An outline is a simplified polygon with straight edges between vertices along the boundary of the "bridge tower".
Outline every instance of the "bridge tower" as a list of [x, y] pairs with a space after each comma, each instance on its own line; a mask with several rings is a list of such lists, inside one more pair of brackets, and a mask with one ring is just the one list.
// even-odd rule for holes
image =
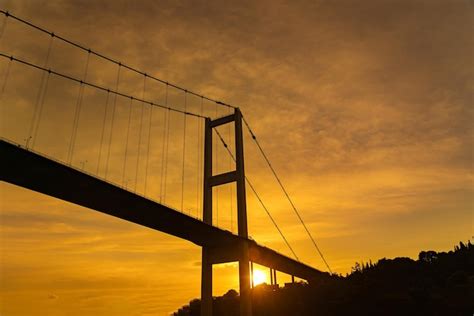
[[[213, 120], [208, 118], [205, 122], [204, 165], [203, 208], [203, 221], [212, 226], [212, 187], [220, 185], [235, 182], [237, 190], [237, 201], [238, 235], [246, 239], [248, 238], [246, 199], [244, 161], [243, 135], [242, 128], [242, 115], [239, 108], [235, 108], [234, 113], [230, 115]], [[234, 171], [216, 175], [213, 175], [212, 164], [212, 129], [225, 124], [230, 124], [234, 121], [235, 129], [235, 158], [236, 162]], [[240, 299], [240, 316], [251, 316], [252, 312], [251, 307], [250, 278], [248, 243], [242, 242], [238, 251]], [[201, 302], [201, 316], [212, 316], [212, 261], [211, 256], [214, 249], [204, 246], [202, 250]]]

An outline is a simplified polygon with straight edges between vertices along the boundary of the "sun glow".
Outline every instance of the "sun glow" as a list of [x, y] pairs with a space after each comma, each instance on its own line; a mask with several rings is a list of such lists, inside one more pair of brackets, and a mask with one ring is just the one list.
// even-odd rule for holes
[[261, 270], [255, 269], [253, 272], [253, 283], [255, 286], [266, 282], [267, 280], [267, 276], [265, 272]]

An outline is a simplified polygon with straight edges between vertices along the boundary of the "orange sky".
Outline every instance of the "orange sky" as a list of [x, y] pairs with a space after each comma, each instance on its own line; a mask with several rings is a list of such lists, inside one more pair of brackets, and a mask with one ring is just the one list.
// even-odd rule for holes
[[[102, 53], [164, 79], [241, 107], [334, 271], [345, 274], [356, 261], [374, 261], [383, 257], [407, 256], [415, 258], [420, 250], [449, 250], [456, 242], [473, 237], [473, 121], [472, 98], [473, 76], [472, 1], [262, 1], [216, 2], [136, 1], [0, 1], [1, 8]], [[0, 315], [166, 315], [200, 294], [200, 248], [188, 242], [2, 182], [0, 229]], [[250, 138], [246, 135], [246, 171], [301, 260], [324, 271], [324, 266]], [[62, 160], [66, 159], [78, 85], [52, 77], [35, 143], [35, 149]], [[22, 144], [27, 137], [41, 73], [13, 64], [0, 105], [1, 136]], [[130, 139], [125, 176], [122, 171], [129, 101], [118, 98], [110, 161], [110, 180], [144, 193], [144, 140], [137, 157], [141, 104], [133, 104]], [[73, 164], [95, 174], [106, 94], [85, 88]], [[43, 65], [49, 38], [9, 19], [0, 42], [0, 51]], [[182, 115], [172, 114], [166, 204], [179, 208], [181, 195]], [[199, 214], [197, 183], [198, 119], [187, 118], [185, 213]], [[281, 238], [248, 190], [249, 233], [258, 242], [290, 255]], [[147, 196], [159, 200], [162, 189], [160, 177], [163, 111], [154, 109]], [[55, 40], [48, 66], [80, 78], [85, 68], [86, 55]], [[91, 57], [87, 79], [112, 89], [115, 85], [117, 67]], [[220, 295], [230, 288], [238, 289], [236, 265], [215, 266], [214, 294]], [[220, 188], [218, 226], [235, 231], [235, 204], [230, 215], [229, 187]], [[143, 92], [143, 78], [123, 71], [118, 89], [140, 97]], [[164, 102], [164, 86], [148, 82], [144, 98]], [[169, 90], [169, 103], [178, 108], [184, 108], [184, 94]], [[227, 171], [230, 163], [223, 150], [219, 149], [219, 171]], [[187, 110], [200, 111], [200, 99], [187, 97]], [[215, 104], [204, 103], [205, 115], [216, 116]], [[0, 84], [4, 82], [7, 61], [0, 59]], [[105, 148], [98, 174], [105, 173]], [[148, 132], [143, 127], [142, 138], [147, 140]], [[145, 107], [144, 116], [149, 119], [149, 107]], [[108, 118], [105, 133], [111, 132]], [[218, 116], [228, 113], [220, 107]], [[220, 130], [228, 138], [227, 128]]]

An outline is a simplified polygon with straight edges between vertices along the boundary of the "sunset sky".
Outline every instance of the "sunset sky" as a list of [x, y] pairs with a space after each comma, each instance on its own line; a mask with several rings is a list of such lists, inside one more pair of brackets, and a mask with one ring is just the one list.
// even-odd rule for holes
[[[219, 1], [62, 1], [0, 0], [0, 8], [110, 57], [185, 88], [241, 108], [334, 272], [346, 274], [356, 262], [403, 256], [416, 258], [420, 250], [448, 251], [459, 242], [473, 237], [474, 186], [473, 179], [473, 40], [474, 2], [469, 0], [449, 0]], [[0, 315], [168, 315], [200, 294], [200, 271], [201, 249], [192, 243], [3, 182], [0, 186]], [[110, 95], [105, 113], [107, 94], [85, 87], [72, 165], [104, 178], [108, 146], [110, 141], [109, 181], [178, 209], [183, 195], [184, 213], [200, 217], [200, 119], [186, 117], [185, 190], [181, 190], [184, 115], [171, 113], [166, 185], [162, 178], [164, 110], [153, 109], [152, 126], [148, 131], [150, 107], [118, 97], [113, 130], [110, 111], [114, 98]], [[245, 130], [246, 173], [302, 261], [321, 270], [327, 270], [250, 137]], [[7, 78], [8, 60], [0, 57], [0, 88], [6, 83], [0, 99], [0, 136], [23, 145], [28, 136], [43, 73], [12, 62]], [[66, 162], [79, 86], [51, 75], [45, 95], [43, 113], [34, 138], [34, 150]], [[50, 37], [0, 14], [0, 52], [44, 66]], [[118, 91], [184, 110], [185, 93], [169, 88], [167, 101], [165, 85], [146, 81], [131, 72], [121, 71]], [[290, 256], [291, 253], [248, 188], [249, 235], [256, 241]], [[82, 79], [88, 54], [53, 39], [46, 67]], [[214, 204], [215, 225], [236, 232], [235, 193], [228, 185], [219, 189], [219, 201]], [[115, 90], [118, 67], [90, 56], [86, 80]], [[239, 287], [236, 264], [214, 266], [214, 296]], [[204, 101], [202, 115], [214, 117], [230, 113], [227, 108]], [[223, 148], [218, 147], [217, 172], [231, 170], [230, 160]], [[186, 95], [186, 111], [201, 113], [201, 99]], [[126, 159], [124, 153], [129, 111], [131, 128]], [[149, 170], [145, 174], [146, 146], [150, 135]], [[234, 136], [226, 126], [219, 129], [226, 138]], [[99, 146], [103, 125], [105, 133], [103, 147]]]

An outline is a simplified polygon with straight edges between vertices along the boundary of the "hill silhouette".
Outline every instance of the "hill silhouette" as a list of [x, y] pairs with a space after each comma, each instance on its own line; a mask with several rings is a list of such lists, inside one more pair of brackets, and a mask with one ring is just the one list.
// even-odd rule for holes
[[[470, 242], [466, 244], [461, 242], [450, 252], [421, 251], [417, 261], [409, 258], [381, 259], [375, 263], [356, 263], [349, 275], [332, 275], [318, 284], [296, 283], [286, 283], [284, 287], [273, 286], [265, 284], [256, 286], [252, 291], [253, 316], [329, 315], [473, 315], [474, 309], [474, 247]], [[239, 316], [239, 294], [234, 290], [230, 290], [223, 296], [214, 298], [213, 305], [214, 316]], [[173, 316], [200, 316], [200, 300], [195, 299], [175, 312]]]

